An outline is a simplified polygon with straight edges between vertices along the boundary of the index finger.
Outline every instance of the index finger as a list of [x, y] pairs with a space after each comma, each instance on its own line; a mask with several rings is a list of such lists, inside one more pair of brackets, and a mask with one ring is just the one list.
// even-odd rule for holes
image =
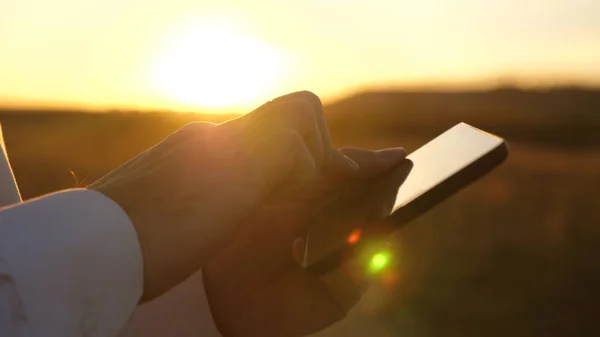
[[378, 150], [377, 151], [358, 148], [345, 148], [340, 151], [356, 162], [360, 166], [353, 177], [360, 178], [375, 178], [386, 172], [388, 172], [406, 158], [406, 151], [401, 147]]
[[289, 100], [298, 99], [304, 100], [312, 106], [321, 138], [321, 142], [323, 150], [323, 161], [324, 167], [327, 171], [338, 172], [352, 172], [356, 170], [358, 166], [351, 158], [334, 148], [330, 132], [323, 110], [323, 106], [319, 97], [310, 91], [300, 91], [279, 97], [269, 103], [275, 105], [287, 103]]

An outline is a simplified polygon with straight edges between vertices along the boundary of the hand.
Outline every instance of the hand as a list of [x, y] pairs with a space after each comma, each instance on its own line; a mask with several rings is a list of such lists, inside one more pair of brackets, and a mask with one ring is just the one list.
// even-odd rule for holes
[[[406, 177], [412, 166], [410, 162], [403, 159], [405, 153], [401, 150], [390, 150], [379, 152], [354, 149], [344, 151], [362, 167], [349, 179], [333, 182], [325, 177], [315, 187], [307, 202], [297, 202], [295, 197], [289, 200], [278, 199], [250, 219], [233, 241], [203, 267], [204, 283], [214, 319], [221, 333], [226, 337], [265, 336], [304, 336], [320, 330], [341, 319], [357, 303], [365, 289], [367, 280], [361, 268], [351, 263], [336, 271], [320, 277], [303, 269], [298, 262], [302, 259], [304, 243], [301, 237], [305, 234], [308, 223], [350, 222], [365, 225], [389, 215], [398, 187]], [[314, 219], [314, 214], [322, 209], [323, 205], [329, 205]]]
[[160, 143], [127, 162], [89, 187], [102, 193], [116, 201], [129, 216], [137, 232], [144, 262], [144, 291], [142, 301], [150, 300], [183, 281], [200, 268], [210, 255], [229, 241], [237, 230], [238, 224], [274, 193], [282, 194], [313, 182], [320, 171], [336, 172], [342, 176], [357, 169], [357, 164], [332, 147], [329, 133], [322, 111], [321, 101], [313, 94], [306, 91], [277, 98], [244, 116], [219, 125], [207, 123], [194, 123], [182, 128]]

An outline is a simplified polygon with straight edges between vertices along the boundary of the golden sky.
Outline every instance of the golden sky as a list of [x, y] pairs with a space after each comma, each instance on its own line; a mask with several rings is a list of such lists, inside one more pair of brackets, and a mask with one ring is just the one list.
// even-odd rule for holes
[[576, 81], [600, 84], [600, 1], [596, 0], [425, 0], [413, 1], [391, 0], [80, 0], [0, 0], [0, 102], [80, 105], [98, 107], [125, 107], [195, 109], [209, 108], [246, 109], [274, 96], [298, 89], [312, 90], [327, 100], [366, 87], [393, 85], [450, 84], [470, 84], [509, 78], [535, 84], [556, 81]]

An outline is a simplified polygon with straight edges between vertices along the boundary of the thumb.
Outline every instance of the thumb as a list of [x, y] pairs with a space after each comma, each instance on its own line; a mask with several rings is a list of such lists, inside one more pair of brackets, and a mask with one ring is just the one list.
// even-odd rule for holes
[[359, 168], [353, 176], [356, 178], [373, 178], [378, 176], [385, 172], [389, 171], [403, 161], [406, 156], [406, 151], [402, 148], [390, 148], [376, 151], [357, 148], [346, 148], [341, 150], [342, 153], [358, 164]]

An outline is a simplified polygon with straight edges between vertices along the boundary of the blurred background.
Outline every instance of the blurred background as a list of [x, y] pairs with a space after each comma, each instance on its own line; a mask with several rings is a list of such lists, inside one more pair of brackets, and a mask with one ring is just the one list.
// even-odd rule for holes
[[0, 119], [13, 169], [25, 199], [68, 187], [85, 186], [186, 123], [198, 120], [220, 122], [251, 110], [265, 101], [295, 90], [311, 90], [322, 97], [335, 145], [373, 148], [403, 146], [411, 151], [458, 122], [467, 122], [508, 139], [513, 153], [502, 167], [398, 232], [398, 266], [375, 283], [348, 319], [316, 335], [323, 337], [356, 336], [595, 336], [599, 334], [600, 272], [600, 27], [600, 2], [591, 0], [464, 1], [340, 0], [270, 0], [240, 1], [180, 0], [158, 1], [124, 0], [1, 0], [0, 5]]

